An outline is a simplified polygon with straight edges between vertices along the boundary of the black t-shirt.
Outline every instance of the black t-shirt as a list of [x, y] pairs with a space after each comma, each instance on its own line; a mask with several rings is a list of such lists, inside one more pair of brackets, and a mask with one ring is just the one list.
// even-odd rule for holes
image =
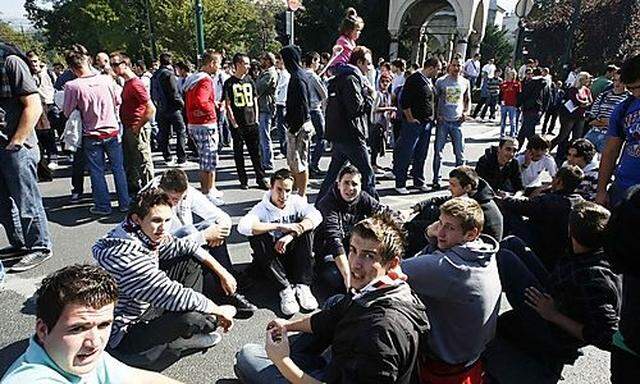
[[[22, 59], [14, 55], [4, 58], [0, 58], [0, 71], [3, 71], [0, 87], [0, 145], [5, 146], [11, 139], [16, 132], [24, 109], [24, 106], [19, 97], [30, 95], [39, 92], [36, 83], [27, 65]], [[34, 130], [25, 143], [27, 147], [34, 147], [37, 143]]]
[[257, 114], [257, 103], [256, 105], [257, 95], [256, 88], [254, 83], [247, 74], [243, 79], [233, 76], [226, 80], [223, 87], [224, 96], [230, 101], [232, 111], [235, 118], [236, 122], [240, 128], [246, 128], [258, 125]]
[[434, 99], [435, 97], [434, 88], [431, 82], [422, 73], [418, 71], [408, 77], [402, 89], [401, 104], [401, 109], [410, 109], [414, 118], [418, 119], [422, 124], [429, 120], [433, 120], [434, 112]]

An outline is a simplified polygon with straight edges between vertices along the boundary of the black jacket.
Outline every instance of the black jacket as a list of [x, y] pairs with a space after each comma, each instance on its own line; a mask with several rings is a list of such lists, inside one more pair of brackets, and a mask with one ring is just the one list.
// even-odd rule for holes
[[184, 107], [184, 103], [178, 87], [177, 78], [173, 71], [167, 67], [162, 67], [153, 74], [151, 81], [151, 97], [160, 112], [171, 113], [180, 110]]
[[531, 232], [531, 247], [549, 269], [552, 269], [559, 257], [564, 254], [569, 245], [568, 223], [570, 211], [575, 203], [583, 200], [580, 195], [573, 193], [567, 193], [563, 191], [555, 191], [531, 198], [525, 197], [506, 197], [498, 203], [505, 217], [509, 215], [517, 215], [529, 218], [528, 227]]
[[317, 227], [314, 237], [314, 249], [317, 257], [323, 258], [326, 255], [331, 255], [335, 257], [341, 254], [347, 254], [345, 243], [349, 239], [352, 229], [356, 223], [372, 215], [382, 208], [381, 204], [363, 190], [357, 199], [350, 203], [346, 202], [341, 196], [338, 187], [334, 184], [333, 188], [326, 194], [322, 198], [316, 205], [323, 217], [322, 223]]
[[285, 67], [291, 76], [288, 84], [286, 106], [285, 122], [289, 131], [294, 134], [298, 132], [304, 123], [310, 121], [310, 112], [309, 101], [310, 87], [308, 81], [308, 77], [305, 73], [300, 64], [300, 47], [290, 45], [285, 47], [280, 51]]
[[495, 191], [499, 190], [507, 192], [515, 192], [524, 190], [521, 175], [520, 168], [517, 161], [514, 158], [501, 169], [498, 163], [498, 147], [493, 146], [485, 150], [485, 153], [478, 161], [475, 168], [478, 175], [486, 181], [491, 187]]
[[367, 93], [366, 81], [358, 68], [352, 65], [344, 65], [337, 68], [336, 75], [329, 83], [326, 113], [326, 138], [332, 142], [337, 142], [345, 144], [366, 144], [369, 112], [372, 104], [372, 99]]
[[334, 305], [311, 316], [311, 326], [314, 338], [321, 344], [320, 348], [331, 346], [332, 357], [326, 368], [325, 383], [374, 383], [378, 384], [395, 383], [402, 384], [417, 383], [418, 367], [419, 338], [429, 330], [425, 307], [405, 282], [395, 286], [389, 286], [369, 292], [354, 300], [351, 293], [344, 296]]
[[518, 96], [518, 104], [521, 108], [523, 112], [541, 112], [547, 109], [550, 101], [550, 90], [545, 79], [541, 77], [535, 77], [524, 83], [522, 91]]
[[618, 327], [622, 285], [621, 278], [612, 271], [611, 265], [603, 250], [599, 249], [583, 254], [576, 255], [570, 253], [559, 259], [549, 278], [548, 291], [554, 299], [556, 308], [563, 314], [584, 325], [582, 332], [584, 341], [577, 339], [558, 327], [553, 325], [554, 338], [571, 353], [576, 353], [578, 349], [589, 344], [594, 345], [603, 350], [610, 350], [613, 336]]

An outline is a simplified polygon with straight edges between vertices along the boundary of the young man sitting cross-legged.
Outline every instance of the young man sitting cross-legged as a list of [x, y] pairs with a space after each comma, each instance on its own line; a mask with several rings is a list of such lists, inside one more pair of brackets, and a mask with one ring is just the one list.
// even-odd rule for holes
[[[320, 312], [291, 321], [277, 319], [269, 323], [266, 338], [266, 346], [251, 344], [245, 345], [237, 355], [235, 370], [238, 377], [244, 384], [275, 383], [393, 383], [405, 384], [417, 382], [418, 338], [427, 332], [429, 327], [424, 306], [411, 290], [408, 284], [392, 270], [399, 265], [404, 251], [404, 234], [400, 225], [392, 219], [388, 213], [365, 219], [354, 226], [350, 239], [349, 258], [352, 291], [348, 294], [335, 296], [328, 301]], [[301, 332], [302, 334], [289, 337], [288, 332]], [[330, 347], [331, 354], [322, 353]]]
[[162, 370], [186, 354], [212, 347], [221, 339], [220, 335], [214, 332], [219, 325], [226, 331], [231, 328], [236, 309], [231, 305], [216, 305], [211, 299], [220, 288], [230, 295], [236, 291], [236, 280], [219, 262], [197, 243], [187, 239], [176, 239], [168, 232], [173, 215], [169, 194], [159, 189], [151, 189], [138, 194], [126, 219], [92, 247], [93, 258], [117, 280], [119, 297], [115, 310], [115, 321], [109, 344], [110, 348], [119, 359], [129, 364], [154, 370]]
[[590, 344], [605, 350], [612, 350], [613, 335], [617, 331], [621, 304], [622, 282], [620, 276], [613, 272], [610, 260], [603, 248], [610, 212], [605, 208], [592, 202], [582, 201], [575, 205], [569, 215], [570, 250], [558, 259], [553, 270], [547, 270], [540, 259], [518, 238], [511, 237], [504, 240], [497, 258], [502, 285], [513, 310], [502, 314], [498, 321], [498, 333], [518, 349], [523, 350], [540, 362], [546, 369], [546, 375], [555, 381], [559, 381], [564, 364], [573, 364], [580, 354], [578, 349]]
[[248, 237], [255, 262], [278, 287], [281, 301], [281, 311], [286, 317], [299, 312], [300, 308], [309, 311], [317, 309], [318, 304], [310, 289], [313, 277], [312, 256], [313, 231], [322, 221], [322, 214], [302, 197], [292, 193], [294, 178], [289, 169], [280, 169], [271, 176], [270, 189], [259, 203], [250, 210], [238, 223], [238, 232]]
[[14, 361], [0, 381], [4, 384], [75, 383], [108, 384], [112, 383], [129, 384], [177, 384], [178, 382], [159, 374], [130, 367], [113, 358], [105, 351], [114, 320], [114, 308], [118, 299], [118, 290], [115, 280], [100, 267], [88, 265], [72, 265], [52, 273], [44, 279], [36, 294], [36, 334], [30, 338], [29, 345], [26, 351]]
[[[199, 244], [204, 248], [230, 273], [235, 277], [237, 273], [234, 269], [229, 254], [226, 241], [231, 232], [232, 222], [230, 216], [218, 207], [205, 195], [197, 189], [189, 185], [186, 173], [180, 169], [169, 169], [153, 180], [149, 187], [158, 187], [169, 195], [172, 206], [173, 216], [170, 223], [169, 232], [179, 238], [185, 237]], [[215, 299], [216, 303], [233, 305], [237, 310], [237, 317], [248, 318], [258, 309], [242, 295], [236, 291], [232, 292], [222, 292], [218, 289], [218, 294]]]

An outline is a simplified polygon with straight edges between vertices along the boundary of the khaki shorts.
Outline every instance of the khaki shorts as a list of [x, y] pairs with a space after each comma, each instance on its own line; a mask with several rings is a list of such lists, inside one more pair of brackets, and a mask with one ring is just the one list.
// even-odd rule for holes
[[308, 167], [310, 141], [315, 131], [311, 121], [307, 121], [295, 135], [287, 131], [287, 162], [290, 169], [294, 174], [305, 172]]

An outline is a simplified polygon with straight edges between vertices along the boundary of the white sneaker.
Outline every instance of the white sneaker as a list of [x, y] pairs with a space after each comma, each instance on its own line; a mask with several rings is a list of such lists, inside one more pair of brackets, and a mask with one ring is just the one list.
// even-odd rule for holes
[[226, 202], [222, 199], [218, 197], [214, 197], [216, 196], [209, 194], [207, 195], [206, 195], [209, 201], [211, 201], [214, 205], [218, 206], [222, 206], [226, 204]]
[[402, 187], [400, 188], [396, 187], [395, 190], [399, 195], [406, 195], [410, 194], [409, 189], [408, 191], [406, 187]]
[[295, 293], [298, 300], [300, 304], [300, 307], [306, 311], [312, 311], [318, 308], [318, 303], [316, 299], [313, 295], [308, 285], [300, 284], [295, 285]]
[[300, 311], [300, 308], [296, 299], [296, 295], [292, 287], [290, 286], [279, 292], [281, 300], [281, 306], [280, 308], [282, 313], [286, 316], [291, 316], [296, 313]]
[[53, 170], [57, 170], [62, 168], [64, 168], [57, 163], [58, 162], [52, 161], [48, 163], [48, 168], [53, 171]]

